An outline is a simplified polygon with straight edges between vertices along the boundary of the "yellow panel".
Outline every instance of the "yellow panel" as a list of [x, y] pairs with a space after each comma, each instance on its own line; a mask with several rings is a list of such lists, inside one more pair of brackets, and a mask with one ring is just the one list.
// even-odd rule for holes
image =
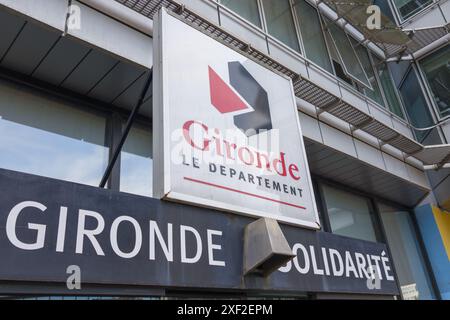
[[448, 199], [443, 203], [442, 202], [441, 207], [450, 212], [450, 198]]
[[436, 207], [433, 207], [433, 212], [435, 219], [437, 225], [441, 235], [443, 244], [445, 249], [446, 250], [449, 261], [450, 261], [450, 213], [448, 212], [443, 211]]

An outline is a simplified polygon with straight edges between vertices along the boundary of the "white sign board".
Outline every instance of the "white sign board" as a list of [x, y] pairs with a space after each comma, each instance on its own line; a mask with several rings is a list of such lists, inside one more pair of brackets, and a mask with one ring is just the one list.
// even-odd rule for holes
[[413, 284], [401, 286], [401, 290], [402, 296], [404, 300], [419, 300], [419, 292], [417, 289], [417, 285], [418, 284], [414, 283]]
[[154, 129], [154, 194], [159, 198], [248, 215], [255, 217], [269, 217], [285, 222], [315, 229], [320, 227], [291, 79], [268, 69], [195, 29], [163, 10], [155, 20], [154, 45]]

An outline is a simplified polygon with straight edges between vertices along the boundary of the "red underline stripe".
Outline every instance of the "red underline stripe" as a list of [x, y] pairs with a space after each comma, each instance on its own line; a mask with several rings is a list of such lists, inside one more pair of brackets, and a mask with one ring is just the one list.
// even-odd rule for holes
[[290, 203], [281, 201], [266, 197], [250, 193], [235, 189], [203, 181], [194, 179], [192, 178], [184, 177], [185, 180], [200, 184], [201, 184], [217, 188], [245, 195], [261, 199], [293, 207], [304, 210], [308, 209], [306, 207], [300, 206]]

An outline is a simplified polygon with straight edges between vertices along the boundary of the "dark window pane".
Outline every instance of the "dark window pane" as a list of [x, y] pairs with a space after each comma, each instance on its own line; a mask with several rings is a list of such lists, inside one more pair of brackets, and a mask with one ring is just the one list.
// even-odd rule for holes
[[335, 70], [336, 76], [350, 85], [353, 85], [352, 79], [349, 78], [344, 71], [341, 65], [337, 62], [333, 60], [333, 65]]
[[[422, 128], [432, 126], [434, 122], [427, 104], [422, 92], [415, 70], [411, 69], [406, 78], [400, 89], [401, 94], [405, 104], [405, 108], [407, 112], [412, 125], [418, 128]], [[428, 135], [428, 131], [416, 131], [416, 136], [420, 142]]]
[[384, 106], [382, 95], [374, 71], [367, 49], [363, 46], [358, 44], [355, 40], [352, 40], [352, 43], [366, 73], [369, 79], [372, 89], [367, 88], [363, 88], [364, 94], [375, 101]]
[[382, 221], [384, 227], [401, 288], [401, 293], [405, 299], [421, 299], [428, 300], [434, 298], [424, 261], [417, 238], [412, 219], [409, 212], [398, 210], [392, 207], [384, 205], [379, 205]]
[[391, 77], [387, 64], [381, 63], [378, 59], [374, 59], [375, 64], [377, 67], [378, 74], [388, 105], [389, 110], [400, 117], [405, 118], [402, 110], [401, 103], [399, 99], [397, 94], [397, 90]]
[[152, 154], [152, 134], [150, 129], [148, 128], [135, 125], [131, 130], [121, 153], [121, 166], [120, 189], [121, 191], [150, 197], [153, 195], [152, 180], [153, 177], [152, 172], [153, 167]]
[[79, 109], [56, 99], [39, 94], [23, 87], [0, 81], [0, 168], [18, 171], [74, 182], [95, 186], [98, 186], [108, 163], [109, 148], [105, 146], [105, 130], [106, 122], [105, 118]]
[[434, 0], [393, 0], [394, 4], [396, 7], [400, 15], [403, 19], [406, 19], [419, 12], [427, 6], [431, 4]]
[[305, 49], [305, 53], [308, 58], [323, 68], [332, 73], [332, 68], [325, 41], [318, 13], [311, 5], [307, 4], [305, 0], [296, 0], [294, 3], [294, 7], [299, 21], [302, 38]]
[[263, 4], [265, 17], [269, 34], [270, 34], [291, 48], [299, 52], [300, 50], [298, 39], [294, 23], [293, 17], [289, 0], [263, 0]]
[[359, 60], [347, 35], [344, 30], [343, 30], [335, 24], [328, 20], [327, 25], [333, 42], [341, 60], [343, 63], [343, 67], [348, 76], [350, 76], [357, 81], [369, 88], [372, 87]]
[[422, 61], [421, 64], [434, 98], [436, 104], [440, 112], [442, 117], [450, 115], [450, 46], [446, 46], [446, 47], [434, 53]]
[[395, 22], [392, 11], [387, 0], [374, 0], [373, 3], [373, 4], [378, 6], [383, 14], [389, 18], [393, 22]]
[[333, 233], [354, 238], [376, 242], [376, 236], [369, 205], [369, 200], [365, 198], [325, 185], [324, 184], [323, 188], [326, 205], [331, 226]]
[[230, 9], [257, 26], [261, 28], [261, 22], [258, 7], [257, 0], [221, 0], [220, 2]]

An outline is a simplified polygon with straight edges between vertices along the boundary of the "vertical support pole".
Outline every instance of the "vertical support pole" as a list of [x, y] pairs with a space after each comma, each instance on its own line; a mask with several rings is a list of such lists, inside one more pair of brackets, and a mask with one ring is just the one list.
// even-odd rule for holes
[[147, 92], [153, 80], [153, 67], [149, 72], [149, 74], [145, 84], [141, 92], [139, 99], [137, 103], [133, 109], [128, 119], [125, 127], [121, 137], [118, 144], [115, 148], [104, 174], [99, 186], [100, 188], [104, 188], [106, 185], [119, 155], [127, 138], [136, 117], [144, 101]]

